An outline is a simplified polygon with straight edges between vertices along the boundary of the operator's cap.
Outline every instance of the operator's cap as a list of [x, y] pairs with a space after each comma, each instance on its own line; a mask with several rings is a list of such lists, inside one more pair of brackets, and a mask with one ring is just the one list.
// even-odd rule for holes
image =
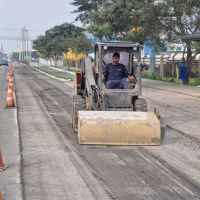
[[112, 57], [116, 57], [120, 58], [120, 53], [118, 52], [114, 52]]

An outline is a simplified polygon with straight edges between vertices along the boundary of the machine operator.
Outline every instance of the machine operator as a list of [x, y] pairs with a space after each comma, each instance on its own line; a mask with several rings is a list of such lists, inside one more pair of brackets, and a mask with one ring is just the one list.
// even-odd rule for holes
[[119, 52], [114, 52], [112, 58], [112, 62], [106, 65], [104, 70], [103, 73], [103, 80], [106, 80], [106, 88], [109, 89], [113, 89], [117, 88], [124, 89], [128, 88], [128, 85], [129, 83], [134, 81], [135, 77], [132, 77], [134, 76], [128, 74], [128, 72], [126, 68], [123, 64], [119, 63], [120, 57], [120, 56]]

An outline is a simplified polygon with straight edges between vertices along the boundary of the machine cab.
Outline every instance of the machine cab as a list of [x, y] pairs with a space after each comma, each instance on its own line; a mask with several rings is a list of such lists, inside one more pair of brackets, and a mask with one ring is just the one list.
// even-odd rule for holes
[[140, 63], [141, 57], [141, 47], [139, 44], [135, 44], [127, 42], [105, 42], [103, 43], [97, 43], [95, 47], [94, 72], [95, 70], [97, 84], [98, 84], [100, 88], [104, 88], [105, 86], [105, 81], [102, 80], [102, 76], [104, 69], [106, 65], [112, 62], [112, 56], [114, 52], [119, 52], [120, 56], [120, 60], [119, 63], [123, 64], [126, 68], [129, 74], [134, 76], [138, 79], [137, 69], [137, 64]]

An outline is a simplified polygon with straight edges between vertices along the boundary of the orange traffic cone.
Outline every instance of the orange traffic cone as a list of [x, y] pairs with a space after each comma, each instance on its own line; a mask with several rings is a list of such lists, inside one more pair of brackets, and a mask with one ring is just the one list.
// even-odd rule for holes
[[7, 81], [8, 81], [10, 77], [10, 73], [8, 71], [6, 77]]
[[15, 90], [14, 85], [11, 81], [11, 84], [9, 81], [8, 85], [8, 89], [13, 90]]
[[4, 171], [5, 170], [5, 166], [3, 160], [1, 152], [1, 148], [0, 150], [0, 172]]
[[12, 68], [13, 70], [13, 66], [14, 67], [12, 63], [10, 65], [11, 70]]
[[13, 83], [13, 78], [11, 76], [8, 80], [8, 83]]
[[12, 75], [13, 77], [13, 71], [14, 71], [12, 67], [10, 70], [11, 77]]
[[7, 97], [6, 104], [6, 108], [16, 107], [15, 106], [13, 94], [13, 91], [9, 89], [8, 88]]
[[2, 197], [1, 191], [0, 193], [0, 200], [3, 200]]

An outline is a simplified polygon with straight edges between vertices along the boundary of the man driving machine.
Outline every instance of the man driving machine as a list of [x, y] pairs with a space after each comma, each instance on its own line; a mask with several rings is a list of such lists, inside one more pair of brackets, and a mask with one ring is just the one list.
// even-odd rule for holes
[[114, 52], [112, 58], [112, 62], [106, 65], [104, 70], [103, 73], [103, 80], [106, 80], [106, 88], [109, 89], [116, 89], [114, 88], [126, 89], [128, 88], [128, 84], [131, 82], [132, 83], [136, 78], [132, 75], [129, 74], [126, 68], [123, 64], [119, 63], [120, 57], [120, 56], [119, 52]]

